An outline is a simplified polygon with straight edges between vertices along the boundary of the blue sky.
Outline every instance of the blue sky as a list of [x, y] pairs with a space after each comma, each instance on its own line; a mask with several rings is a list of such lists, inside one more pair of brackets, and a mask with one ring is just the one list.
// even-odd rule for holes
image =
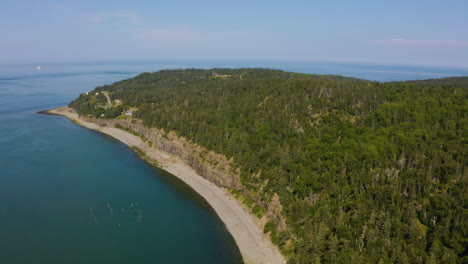
[[190, 1], [175, 0], [129, 1], [114, 0], [108, 1], [0, 0], [0, 63], [132, 60], [198, 60], [309, 61], [359, 62], [440, 65], [460, 67], [468, 67], [468, 1], [464, 0], [431, 0], [391, 1], [383, 0], [301, 1], [297, 0], [279, 1], [272, 0]]

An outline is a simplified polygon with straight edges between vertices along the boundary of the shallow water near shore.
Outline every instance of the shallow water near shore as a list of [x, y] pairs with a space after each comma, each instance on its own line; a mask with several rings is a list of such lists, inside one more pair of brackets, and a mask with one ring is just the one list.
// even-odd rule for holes
[[63, 117], [40, 115], [35, 111], [66, 105], [81, 93], [92, 90], [97, 86], [132, 77], [143, 71], [153, 71], [165, 68], [210, 67], [259, 67], [278, 68], [291, 71], [325, 74], [336, 74], [382, 81], [434, 78], [467, 74], [463, 69], [408, 68], [391, 66], [302, 64], [298, 63], [230, 63], [220, 62], [154, 63], [72, 64], [43, 64], [41, 70], [36, 70], [34, 65], [0, 65], [0, 263], [242, 263], [240, 253], [231, 236], [208, 204], [188, 187], [170, 174], [150, 166], [143, 161], [130, 149], [114, 139], [76, 125]]

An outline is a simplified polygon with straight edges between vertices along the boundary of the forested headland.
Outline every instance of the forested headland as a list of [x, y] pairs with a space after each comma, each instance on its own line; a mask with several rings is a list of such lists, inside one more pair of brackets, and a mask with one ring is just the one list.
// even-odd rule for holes
[[[225, 155], [239, 168], [243, 189], [231, 191], [242, 198], [259, 218], [264, 217], [272, 200], [279, 199], [282, 209], [280, 218], [269, 217], [263, 229], [289, 259], [289, 263], [468, 263], [468, 179], [467, 171], [468, 77], [461, 77], [416, 81], [382, 83], [339, 76], [302, 74], [263, 69], [185, 69], [143, 73], [134, 78], [99, 87], [88, 94], [83, 94], [69, 105], [81, 115], [99, 118], [139, 118], [147, 126], [174, 132], [209, 150]], [[107, 91], [112, 103], [108, 103], [103, 91]]]

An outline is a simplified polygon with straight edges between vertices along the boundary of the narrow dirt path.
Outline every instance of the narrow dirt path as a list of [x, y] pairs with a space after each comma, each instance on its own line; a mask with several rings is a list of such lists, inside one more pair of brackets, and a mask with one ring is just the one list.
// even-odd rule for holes
[[105, 96], [107, 99], [107, 104], [108, 102], [107, 108], [113, 107], [112, 106], [112, 102], [109, 96], [107, 91], [102, 91], [102, 92]]

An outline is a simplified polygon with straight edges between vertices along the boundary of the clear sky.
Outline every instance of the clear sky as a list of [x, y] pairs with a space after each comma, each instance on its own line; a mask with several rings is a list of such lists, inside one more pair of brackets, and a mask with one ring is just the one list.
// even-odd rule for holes
[[328, 0], [267, 0], [206, 0], [149, 0], [145, 1], [111, 0], [82, 0], [78, 1], [54, 0], [0, 0], [0, 63], [131, 60], [206, 60], [323, 61], [391, 63], [455, 66], [468, 67], [468, 0], [344, 0], [340, 1]]

